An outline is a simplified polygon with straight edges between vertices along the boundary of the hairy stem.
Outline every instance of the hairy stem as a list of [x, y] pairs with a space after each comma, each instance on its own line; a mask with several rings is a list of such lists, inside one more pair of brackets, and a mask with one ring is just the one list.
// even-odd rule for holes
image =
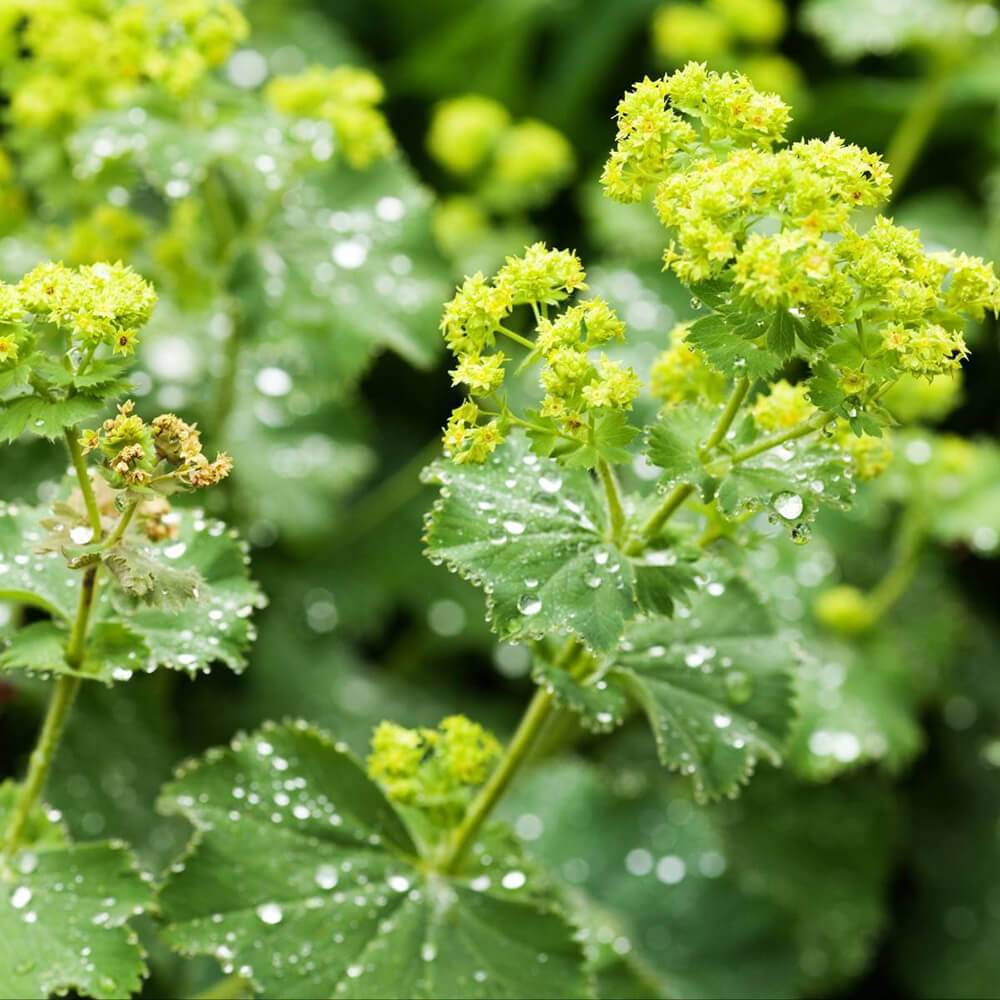
[[730, 457], [731, 463], [735, 465], [761, 454], [789, 441], [797, 439], [819, 430], [835, 418], [834, 414], [823, 411], [816, 414], [801, 424], [786, 431], [779, 432], [763, 438], [753, 444], [734, 452]]
[[[629, 549], [629, 554], [638, 554], [660, 531], [665, 524], [690, 496], [695, 488], [689, 484], [679, 484], [669, 492], [663, 502], [647, 520], [640, 530], [639, 538]], [[698, 451], [703, 460], [722, 442], [735, 419], [745, 399], [750, 387], [750, 379], [743, 378], [737, 381], [720, 417], [705, 443]]]
[[731, 426], [745, 399], [750, 387], [750, 380], [745, 377], [736, 382], [721, 416], [712, 432], [700, 450], [703, 457], [708, 455], [721, 443]]
[[455, 830], [447, 852], [439, 868], [442, 873], [454, 873], [460, 866], [467, 852], [484, 823], [506, 790], [513, 777], [527, 757], [553, 709], [553, 698], [546, 690], [538, 687], [519, 725], [498, 765], [470, 805], [461, 824]]
[[132, 500], [122, 513], [112, 532], [108, 537], [105, 543], [105, 547], [109, 548], [118, 543], [124, 535], [140, 503], [140, 500]]
[[19, 847], [33, 809], [43, 790], [56, 753], [67, 718], [76, 696], [81, 682], [78, 677], [62, 676], [55, 683], [39, 738], [31, 754], [27, 775], [19, 790], [4, 836], [3, 845], [3, 855], [8, 858], [12, 857]]
[[[35, 747], [30, 756], [28, 772], [19, 790], [3, 840], [3, 854], [9, 858], [17, 850], [33, 809], [42, 793], [70, 711], [80, 686], [80, 678], [75, 676], [61, 676], [55, 682], [44, 721]], [[76, 612], [71, 628], [65, 656], [68, 665], [76, 671], [83, 662], [88, 624], [96, 593], [99, 564], [87, 568], [83, 574]], [[64, 435], [96, 541], [101, 538], [102, 530], [100, 514], [84, 456], [78, 441], [78, 430], [74, 427], [66, 427]]]
[[64, 436], [73, 466], [83, 498], [89, 521], [94, 533], [93, 541], [99, 541], [102, 533], [101, 516], [85, 459], [78, 438], [78, 430], [76, 426], [64, 428]]
[[604, 489], [609, 514], [610, 540], [616, 544], [620, 544], [623, 538], [626, 524], [626, 517], [617, 478], [613, 469], [604, 459], [598, 461], [597, 469]]

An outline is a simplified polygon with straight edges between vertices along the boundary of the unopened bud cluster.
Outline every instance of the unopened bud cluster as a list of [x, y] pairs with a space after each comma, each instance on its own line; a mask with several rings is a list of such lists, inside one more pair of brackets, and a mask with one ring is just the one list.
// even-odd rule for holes
[[214, 485], [227, 477], [232, 469], [232, 461], [226, 453], [219, 453], [212, 462], [203, 454], [199, 431], [196, 425], [186, 423], [174, 414], [162, 414], [148, 424], [134, 412], [134, 403], [128, 401], [118, 406], [118, 415], [105, 421], [99, 429], [82, 431], [79, 443], [86, 454], [98, 450], [104, 459], [104, 473], [110, 485], [117, 489], [148, 487], [166, 492], [179, 488], [200, 488]]
[[500, 744], [487, 730], [462, 715], [446, 717], [436, 729], [411, 729], [389, 722], [383, 722], [374, 730], [368, 762], [368, 772], [371, 778], [381, 784], [389, 797], [399, 804], [425, 811], [433, 822], [446, 826], [454, 824], [463, 814], [470, 793], [485, 781], [500, 754]]

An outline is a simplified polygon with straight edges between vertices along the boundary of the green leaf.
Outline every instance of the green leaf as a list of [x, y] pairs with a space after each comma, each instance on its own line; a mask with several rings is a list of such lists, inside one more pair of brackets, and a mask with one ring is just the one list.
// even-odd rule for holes
[[750, 776], [759, 757], [778, 763], [793, 721], [792, 652], [777, 634], [769, 613], [751, 588], [739, 578], [709, 583], [692, 599], [690, 613], [674, 620], [663, 619], [634, 625], [627, 631], [623, 651], [617, 654], [609, 678], [624, 688], [638, 703], [650, 720], [662, 764], [693, 777], [697, 798], [705, 800], [733, 794]]
[[149, 656], [149, 650], [144, 641], [125, 624], [112, 621], [97, 622], [89, 632], [83, 661], [78, 669], [72, 669], [65, 659], [67, 632], [52, 621], [33, 623], [15, 632], [7, 648], [0, 656], [0, 671], [18, 670], [49, 675], [70, 675], [109, 683], [130, 679], [132, 673], [145, 667]]
[[707, 473], [698, 451], [709, 436], [718, 415], [716, 410], [704, 406], [687, 404], [666, 410], [648, 432], [647, 459], [654, 465], [664, 470], [663, 482], [668, 488], [684, 482], [696, 487], [706, 500], [713, 490], [713, 480]]
[[[639, 768], [630, 757], [623, 766], [617, 759], [597, 768], [577, 758], [551, 761], [523, 776], [501, 807], [509, 818], [531, 816], [541, 833], [529, 846], [551, 870], [565, 872], [576, 889], [599, 901], [608, 918], [593, 928], [592, 907], [573, 907], [574, 919], [582, 923], [601, 987], [600, 941], [614, 942], [633, 972], [622, 984], [620, 968], [614, 984], [635, 990], [635, 971], [652, 973], [642, 976], [657, 997], [744, 1000], [753, 997], [795, 997], [800, 973], [788, 923], [776, 904], [749, 889], [753, 872], [733, 872], [726, 845], [709, 809], [695, 806], [677, 778]], [[617, 999], [632, 993], [615, 990], [602, 995]]]
[[[153, 905], [152, 880], [138, 871], [133, 856], [121, 841], [71, 845], [55, 825], [47, 821], [39, 810], [30, 827], [28, 840], [7, 863], [0, 862], [0, 997], [43, 999], [72, 991], [101, 1000], [138, 993], [146, 969], [142, 950], [126, 921]], [[11, 783], [0, 787], [0, 825], [6, 826], [17, 790]]]
[[741, 336], [728, 321], [719, 315], [711, 315], [698, 320], [693, 324], [688, 333], [686, 343], [698, 349], [705, 357], [711, 366], [722, 373], [733, 377], [768, 378], [781, 366], [781, 357], [768, 349], [760, 347]]
[[32, 395], [17, 398], [0, 405], [0, 440], [10, 444], [25, 432], [53, 441], [62, 435], [65, 428], [90, 419], [99, 414], [104, 408], [103, 400], [80, 396], [51, 401]]
[[786, 360], [794, 353], [797, 333], [803, 324], [785, 309], [777, 309], [767, 329], [766, 340], [767, 349], [781, 359]]
[[628, 622], [643, 610], [636, 582], [636, 563], [654, 566], [648, 557], [634, 561], [604, 539], [604, 510], [589, 476], [533, 454], [524, 435], [514, 434], [485, 464], [457, 466], [441, 460], [425, 470], [425, 480], [441, 485], [440, 495], [426, 521], [426, 555], [485, 590], [488, 617], [495, 632], [507, 641], [535, 638], [554, 632], [572, 632], [597, 652], [614, 648]]
[[809, 535], [802, 528], [814, 519], [820, 507], [826, 505], [842, 511], [850, 507], [856, 488], [851, 478], [848, 462], [842, 453], [820, 441], [780, 446], [731, 468], [723, 478], [717, 493], [718, 508], [725, 517], [732, 518], [749, 511], [767, 508], [773, 521], [784, 524], [792, 533], [793, 538], [804, 541]]
[[820, 363], [813, 366], [813, 374], [807, 382], [809, 400], [819, 409], [828, 412], [835, 412], [842, 406], [847, 399], [847, 395], [840, 386], [840, 376], [834, 367], [827, 363]]
[[[253, 637], [252, 612], [266, 603], [258, 587], [249, 577], [246, 546], [232, 530], [198, 512], [176, 512], [178, 537], [149, 547], [165, 569], [161, 572], [173, 582], [198, 579], [197, 594], [176, 612], [146, 605], [130, 594], [113, 586], [101, 586], [94, 621], [122, 622], [129, 630], [129, 638], [105, 647], [106, 663], [91, 665], [94, 672], [106, 681], [109, 671], [135, 668], [128, 653], [144, 651], [143, 670], [164, 667], [192, 672], [207, 671], [213, 662], [222, 662], [237, 672], [245, 667], [245, 651]], [[82, 572], [71, 569], [58, 552], [34, 552], [46, 537], [47, 510], [0, 503], [0, 599], [34, 605], [67, 622], [73, 618]]]
[[166, 608], [149, 607], [122, 593], [102, 602], [100, 616], [116, 618], [123, 615], [126, 623], [148, 646], [150, 653], [148, 669], [163, 667], [195, 673], [208, 671], [213, 663], [221, 662], [238, 673], [246, 666], [245, 652], [254, 635], [251, 617], [253, 610], [264, 606], [266, 601], [258, 586], [249, 577], [247, 548], [234, 531], [218, 521], [205, 519], [200, 511], [183, 513], [176, 538], [153, 547], [179, 579], [199, 578], [194, 598], [173, 612]]
[[0, 599], [27, 604], [43, 609], [54, 617], [70, 620], [74, 614], [80, 576], [68, 570], [64, 560], [58, 552], [35, 553], [35, 549], [42, 541], [47, 533], [42, 521], [46, 514], [42, 509], [16, 503], [0, 503]]
[[632, 459], [628, 447], [639, 432], [638, 428], [627, 423], [628, 415], [621, 411], [612, 411], [601, 416], [596, 420], [591, 441], [583, 444], [563, 457], [563, 464], [569, 467], [592, 469], [602, 460], [614, 465], [623, 464]]
[[167, 942], [185, 954], [213, 954], [227, 971], [237, 969], [267, 996], [276, 998], [373, 997], [399, 998], [580, 997], [588, 995], [581, 951], [568, 924], [557, 913], [534, 902], [522, 870], [503, 888], [507, 865], [475, 869], [475, 876], [442, 877], [416, 864], [416, 847], [401, 818], [344, 748], [303, 724], [270, 726], [182, 770], [177, 781], [166, 788], [161, 803], [165, 812], [184, 814], [198, 829], [192, 851], [160, 895]]
[[581, 683], [567, 672], [544, 659], [537, 659], [531, 672], [534, 682], [548, 691], [559, 705], [574, 713], [584, 728], [594, 732], [610, 732], [625, 720], [627, 709], [627, 700], [621, 690], [602, 679], [587, 683]]
[[173, 612], [179, 611], [198, 594], [201, 578], [197, 570], [191, 567], [175, 567], [167, 564], [157, 557], [152, 546], [124, 540], [101, 553], [101, 560], [125, 591], [139, 599], [143, 604]]

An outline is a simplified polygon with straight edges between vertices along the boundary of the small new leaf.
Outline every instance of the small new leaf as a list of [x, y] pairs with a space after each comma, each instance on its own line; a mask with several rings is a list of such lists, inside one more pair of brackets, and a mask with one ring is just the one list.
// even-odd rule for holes
[[781, 366], [782, 358], [768, 348], [761, 347], [739, 335], [721, 315], [711, 315], [698, 320], [692, 326], [687, 334], [686, 343], [700, 351], [712, 367], [724, 374], [734, 377], [768, 378]]
[[130, 541], [122, 541], [103, 552], [101, 557], [104, 564], [124, 590], [146, 605], [176, 612], [197, 597], [202, 577], [194, 567], [175, 567], [167, 564], [158, 558], [151, 547]]
[[666, 410], [649, 432], [646, 454], [649, 461], [664, 471], [663, 483], [667, 488], [684, 482], [696, 487], [704, 499], [708, 499], [714, 488], [713, 480], [706, 471], [700, 455], [700, 449], [709, 435], [718, 413], [707, 407], [699, 405], [684, 405]]

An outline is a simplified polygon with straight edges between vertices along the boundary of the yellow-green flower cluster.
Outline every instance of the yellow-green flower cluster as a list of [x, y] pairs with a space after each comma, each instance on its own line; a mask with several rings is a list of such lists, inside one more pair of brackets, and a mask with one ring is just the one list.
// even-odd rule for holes
[[671, 407], [687, 402], [719, 403], [724, 397], [727, 383], [725, 377], [715, 371], [706, 364], [702, 356], [685, 342], [692, 322], [682, 322], [673, 328], [669, 336], [670, 346], [660, 354], [654, 362], [650, 372], [650, 390], [652, 395], [666, 406]]
[[152, 82], [174, 96], [185, 96], [210, 69], [221, 64], [248, 32], [248, 25], [236, 6], [226, 0], [6, 0], [0, 13], [0, 51], [11, 54], [0, 61], [0, 86], [11, 98], [6, 114], [17, 128], [69, 130], [97, 109], [120, 105], [132, 98], [138, 88]]
[[427, 149], [432, 158], [449, 172], [459, 176], [471, 174], [484, 167], [505, 130], [511, 125], [511, 115], [501, 103], [491, 98], [475, 94], [468, 94], [439, 102], [434, 108], [426, 140]]
[[384, 87], [376, 75], [362, 68], [342, 66], [331, 69], [314, 65], [300, 74], [276, 77], [267, 87], [267, 97], [273, 107], [285, 114], [318, 119], [326, 122], [332, 127], [345, 160], [354, 168], [361, 169], [389, 155], [395, 147], [395, 140], [385, 117], [379, 108], [385, 96]]
[[652, 24], [653, 45], [663, 58], [675, 64], [693, 60], [724, 57], [741, 44], [764, 46], [774, 44], [785, 31], [787, 18], [782, 0], [706, 0], [705, 3], [681, 2], [667, 2], [655, 12]]
[[20, 325], [25, 311], [16, 287], [0, 282], [0, 366], [18, 361], [23, 335]]
[[[709, 72], [703, 64], [693, 63], [660, 80], [644, 80], [625, 96], [618, 110], [618, 141], [604, 169], [605, 192], [622, 201], [636, 201], [653, 188], [656, 210], [669, 235], [663, 263], [688, 285], [713, 280], [732, 287], [731, 304], [764, 311], [789, 310], [799, 319], [829, 327], [844, 326], [851, 337], [860, 329], [865, 357], [885, 351], [896, 370], [929, 378], [956, 369], [967, 353], [961, 331], [966, 321], [1000, 310], [1000, 284], [990, 264], [965, 254], [927, 252], [918, 234], [878, 215], [870, 226], [858, 209], [878, 209], [891, 193], [891, 176], [880, 157], [834, 136], [782, 145], [789, 110], [776, 96], [760, 94], [739, 74]], [[864, 389], [867, 379], [860, 358], [846, 378]]]
[[796, 427], [808, 420], [817, 410], [808, 398], [808, 386], [805, 382], [794, 385], [783, 379], [773, 383], [768, 392], [757, 397], [753, 404], [751, 411], [756, 425], [760, 430], [771, 432], [786, 430]]
[[64, 249], [66, 259], [73, 264], [87, 264], [111, 260], [123, 260], [129, 258], [147, 233], [147, 227], [142, 217], [124, 208], [105, 203], [97, 206], [85, 216], [76, 220], [70, 228], [58, 238]]
[[104, 473], [112, 488], [149, 487], [170, 491], [168, 484], [194, 489], [213, 485], [228, 477], [233, 462], [226, 453], [219, 453], [212, 462], [204, 455], [197, 425], [189, 424], [173, 414], [162, 414], [148, 424], [134, 412], [134, 402], [128, 401], [119, 406], [117, 416], [106, 420], [98, 430], [84, 430], [79, 440], [85, 454], [99, 450], [104, 459]]
[[[453, 412], [444, 433], [444, 444], [455, 463], [483, 462], [502, 441], [508, 427], [519, 422], [497, 394], [503, 385], [507, 355], [495, 349], [498, 336], [528, 347], [528, 362], [541, 362], [540, 384], [545, 393], [539, 411], [542, 417], [556, 419], [564, 436], [584, 437], [594, 418], [609, 410], [629, 410], [641, 387], [634, 371], [602, 354], [593, 360], [591, 351], [624, 338], [624, 325], [603, 299], [582, 300], [553, 314], [549, 310], [564, 303], [571, 295], [586, 288], [584, 268], [575, 254], [536, 243], [526, 248], [523, 255], [509, 257], [491, 281], [480, 273], [466, 279], [446, 308], [441, 326], [447, 344], [459, 362], [452, 372], [453, 385], [463, 385], [470, 397]], [[529, 306], [535, 341], [512, 330], [504, 324], [517, 306]], [[485, 413], [473, 398], [491, 397], [502, 412]]]
[[462, 817], [470, 792], [485, 781], [501, 752], [500, 744], [487, 730], [463, 716], [456, 715], [443, 719], [436, 730], [427, 728], [411, 729], [389, 722], [383, 722], [374, 730], [368, 762], [368, 775], [383, 787], [390, 798], [399, 804], [426, 811], [433, 821], [445, 826], [454, 824]]
[[567, 181], [574, 168], [575, 159], [571, 145], [561, 132], [536, 119], [525, 119], [514, 122], [503, 104], [482, 95], [470, 94], [440, 102], [434, 110], [426, 141], [428, 152], [442, 167], [459, 177], [471, 179], [477, 194], [489, 208], [501, 212], [515, 212], [542, 204]]
[[148, 321], [156, 301], [156, 295], [151, 285], [130, 268], [119, 263], [98, 263], [71, 269], [60, 263], [41, 264], [23, 277], [17, 287], [21, 305], [38, 319], [51, 323], [87, 347], [105, 344], [116, 354], [128, 355], [134, 352], [138, 329]]
[[861, 480], [869, 480], [875, 478], [885, 472], [892, 460], [893, 453], [888, 431], [883, 431], [882, 436], [878, 437], [866, 434], [857, 435], [851, 429], [847, 421], [838, 420], [836, 427], [836, 442], [850, 461], [854, 475]]

